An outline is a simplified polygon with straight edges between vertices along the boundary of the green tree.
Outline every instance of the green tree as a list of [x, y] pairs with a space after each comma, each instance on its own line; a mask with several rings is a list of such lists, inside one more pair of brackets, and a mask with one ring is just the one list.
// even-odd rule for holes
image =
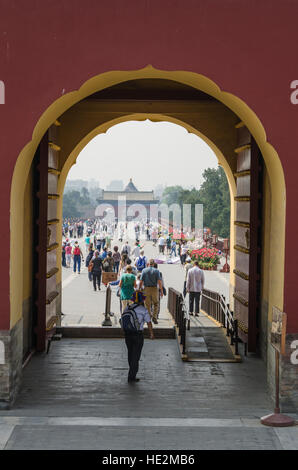
[[80, 198], [80, 192], [78, 191], [70, 191], [65, 194], [64, 193], [63, 202], [63, 218], [79, 217], [81, 216], [81, 212], [77, 209], [77, 204]]
[[89, 205], [90, 203], [90, 198], [88, 189], [85, 187], [83, 187], [81, 191], [80, 200], [80, 204], [85, 205]]
[[204, 213], [204, 226], [209, 227], [212, 231], [222, 237], [229, 237], [230, 231], [230, 200], [229, 189], [227, 179], [223, 169], [219, 167], [216, 169], [209, 168], [204, 171], [203, 176], [204, 180], [199, 191], [199, 197], [200, 201], [203, 205]]
[[180, 197], [181, 199], [181, 193], [186, 190], [184, 190], [181, 186], [178, 185], [174, 186], [170, 186], [166, 188], [163, 192], [161, 200], [161, 203], [165, 203], [169, 206], [172, 204], [179, 203]]
[[203, 204], [204, 226], [209, 228], [215, 233], [222, 237], [229, 237], [230, 229], [230, 197], [228, 184], [226, 176], [222, 168], [220, 166], [216, 169], [207, 168], [202, 175], [204, 180], [199, 190], [195, 188], [188, 190], [178, 185], [168, 187], [164, 190], [161, 201], [169, 206], [174, 203], [179, 204], [181, 208], [185, 204], [191, 204], [192, 208], [192, 226], [195, 226], [195, 215], [194, 208], [196, 204]]

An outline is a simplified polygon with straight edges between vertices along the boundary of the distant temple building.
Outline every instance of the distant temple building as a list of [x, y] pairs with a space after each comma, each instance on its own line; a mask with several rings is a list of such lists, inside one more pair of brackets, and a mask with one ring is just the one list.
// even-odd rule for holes
[[[102, 193], [102, 197], [97, 200], [100, 205], [105, 204], [109, 207], [113, 206], [115, 213], [115, 217], [123, 220], [125, 218], [128, 220], [132, 220], [139, 215], [140, 215], [148, 219], [150, 218], [150, 206], [158, 206], [160, 200], [154, 197], [154, 191], [139, 191], [134, 184], [131, 178], [128, 184], [123, 191], [108, 191], [104, 190]], [[124, 213], [124, 207], [126, 204], [126, 212], [125, 217], [121, 217]], [[143, 206], [144, 210], [144, 214], [141, 214], [142, 208], [136, 205]], [[123, 209], [123, 213], [118, 213]]]

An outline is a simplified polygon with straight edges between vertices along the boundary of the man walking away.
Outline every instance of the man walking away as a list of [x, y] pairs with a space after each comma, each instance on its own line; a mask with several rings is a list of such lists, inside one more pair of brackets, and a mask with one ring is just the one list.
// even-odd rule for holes
[[135, 265], [139, 273], [140, 273], [146, 268], [147, 264], [147, 259], [145, 255], [144, 254], [144, 250], [141, 250], [139, 255], [136, 260]]
[[139, 362], [144, 342], [143, 330], [145, 321], [147, 323], [151, 340], [154, 339], [151, 318], [147, 310], [144, 305], [144, 294], [138, 291], [132, 295], [132, 304], [126, 307], [122, 314], [120, 322], [125, 334], [125, 341], [128, 352], [128, 363], [129, 365], [128, 382], [131, 383], [139, 382], [140, 379], [136, 377], [139, 367]]
[[186, 287], [186, 291], [189, 292], [189, 311], [190, 315], [193, 315], [194, 309], [194, 302], [195, 304], [195, 316], [199, 316], [199, 312], [200, 298], [201, 292], [204, 287], [205, 278], [204, 277], [204, 272], [199, 267], [198, 261], [194, 261], [194, 268], [189, 269], [187, 276]]
[[127, 254], [129, 258], [131, 252], [131, 248], [127, 240], [126, 242], [122, 247], [121, 251], [121, 255], [126, 254]]
[[90, 264], [92, 264], [91, 272], [92, 272], [93, 283], [94, 291], [96, 291], [96, 283], [98, 287], [98, 290], [101, 290], [100, 285], [101, 285], [102, 265], [102, 260], [100, 256], [99, 258], [99, 252], [97, 251], [95, 251], [95, 258], [93, 258]]
[[143, 269], [141, 276], [140, 288], [144, 287], [144, 293], [146, 297], [145, 305], [149, 313], [151, 310], [151, 304], [153, 304], [153, 316], [152, 320], [154, 324], [158, 324], [158, 320], [159, 302], [159, 294], [158, 289], [160, 292], [160, 297], [163, 297], [163, 293], [162, 284], [160, 273], [154, 266], [155, 261], [151, 258], [149, 262], [149, 267]]
[[159, 247], [159, 252], [160, 254], [164, 254], [165, 242], [165, 240], [163, 236], [161, 235], [159, 239], [159, 243], [158, 241]]
[[83, 254], [77, 241], [76, 241], [74, 245], [73, 252], [73, 256], [74, 262], [73, 267], [73, 271], [76, 272], [76, 267], [78, 267], [78, 274], [80, 274], [81, 264], [81, 258], [83, 262], [84, 261], [83, 256]]

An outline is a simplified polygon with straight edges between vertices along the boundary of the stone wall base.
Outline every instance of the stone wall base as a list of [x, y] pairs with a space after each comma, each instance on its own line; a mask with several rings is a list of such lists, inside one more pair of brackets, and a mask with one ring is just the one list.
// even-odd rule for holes
[[[293, 334], [288, 334], [286, 337], [286, 354], [280, 357], [280, 402], [282, 411], [294, 413], [298, 411], [298, 333]], [[296, 345], [292, 344], [296, 341]]]
[[0, 331], [0, 409], [9, 409], [14, 402], [20, 388], [22, 372], [23, 346], [23, 321], [22, 319], [9, 331]]
[[[280, 355], [280, 391], [279, 396], [281, 413], [298, 413], [298, 364], [293, 363], [295, 350], [291, 348], [293, 341], [298, 340], [298, 334], [286, 335], [286, 355]], [[267, 377], [268, 391], [272, 401], [273, 408], [275, 404], [276, 385], [275, 378], [275, 349], [271, 346], [270, 339], [271, 323], [268, 329], [267, 369]], [[296, 356], [298, 359], [298, 352]]]

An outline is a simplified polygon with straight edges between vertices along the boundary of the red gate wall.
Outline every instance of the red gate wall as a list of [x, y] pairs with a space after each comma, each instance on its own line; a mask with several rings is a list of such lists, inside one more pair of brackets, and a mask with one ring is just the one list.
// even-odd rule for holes
[[298, 39], [298, 4], [290, 0], [225, 0], [128, 0], [111, 0], [107, 2], [92, 0], [84, 3], [80, 0], [36, 0], [16, 1], [0, 0], [0, 78], [5, 84], [5, 105], [0, 105], [1, 138], [0, 143], [1, 168], [0, 203], [1, 247], [0, 256], [0, 300], [1, 304], [0, 329], [9, 329], [9, 224], [11, 180], [16, 159], [24, 146], [31, 138], [35, 124], [49, 105], [63, 94], [79, 88], [89, 78], [109, 70], [138, 70], [151, 63], [157, 69], [190, 71], [203, 74], [218, 84], [220, 88], [241, 98], [259, 117], [267, 133], [267, 138], [280, 155], [286, 178], [287, 207], [285, 286], [285, 311], [289, 313], [288, 324], [289, 333], [298, 331], [298, 316], [296, 312], [296, 287], [298, 275], [298, 264], [292, 251], [296, 244], [298, 228], [296, 203], [298, 199], [298, 187], [296, 180], [298, 166], [296, 152], [298, 145], [298, 107], [290, 102], [290, 83], [298, 77], [297, 49]]

